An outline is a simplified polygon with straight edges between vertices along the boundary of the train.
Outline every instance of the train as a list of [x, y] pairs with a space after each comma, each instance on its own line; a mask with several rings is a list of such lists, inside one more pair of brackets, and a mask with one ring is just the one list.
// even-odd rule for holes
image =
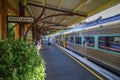
[[112, 16], [108, 18], [96, 20], [92, 22], [88, 23], [79, 27], [79, 29], [67, 32], [67, 31], [64, 32], [56, 36], [59, 41], [59, 45], [60, 45], [70, 50], [75, 52], [77, 54], [83, 57], [84, 57], [100, 66], [105, 68], [110, 71], [118, 75], [120, 75], [120, 14], [119, 14]]

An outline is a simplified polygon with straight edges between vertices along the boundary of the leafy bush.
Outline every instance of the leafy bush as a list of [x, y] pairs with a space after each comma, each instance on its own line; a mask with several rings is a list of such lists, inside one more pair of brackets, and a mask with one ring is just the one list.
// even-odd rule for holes
[[8, 23], [8, 37], [12, 39], [16, 38], [15, 37], [15, 24], [11, 23]]
[[17, 41], [9, 40], [2, 40], [4, 41], [0, 41], [0, 79], [7, 80], [44, 80], [45, 76], [45, 64], [43, 60], [41, 58], [37, 53], [36, 46], [35, 48], [34, 44], [29, 43], [22, 40], [15, 40]]

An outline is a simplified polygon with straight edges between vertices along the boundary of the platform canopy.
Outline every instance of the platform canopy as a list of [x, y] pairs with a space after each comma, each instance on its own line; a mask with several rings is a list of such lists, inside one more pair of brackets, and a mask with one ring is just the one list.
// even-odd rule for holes
[[39, 32], [40, 32], [44, 35], [45, 34], [56, 32], [56, 31], [65, 29], [73, 24], [74, 24], [81, 21], [86, 18], [98, 13], [119, 3], [120, 3], [120, 0], [23, 0], [23, 4], [26, 6], [28, 13], [29, 11], [30, 16], [35, 17], [36, 21], [36, 23], [39, 27], [38, 33]]

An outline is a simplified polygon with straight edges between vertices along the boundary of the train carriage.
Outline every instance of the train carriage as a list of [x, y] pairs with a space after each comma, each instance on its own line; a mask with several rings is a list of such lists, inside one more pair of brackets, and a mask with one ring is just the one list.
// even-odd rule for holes
[[[83, 26], [82, 27], [80, 30], [67, 33], [60, 34], [62, 35], [65, 35], [64, 38], [61, 43], [64, 43], [66, 47], [67, 48], [83, 56], [88, 58], [90, 60], [106, 68], [107, 69], [112, 70], [110, 71], [117, 73], [115, 74], [120, 74], [120, 14], [113, 16], [108, 18], [99, 20], [100, 21], [90, 23]], [[60, 37], [63, 38], [64, 36]]]

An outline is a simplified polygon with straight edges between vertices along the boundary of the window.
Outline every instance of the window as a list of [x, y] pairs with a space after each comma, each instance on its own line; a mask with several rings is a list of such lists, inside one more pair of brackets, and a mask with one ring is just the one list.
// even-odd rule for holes
[[68, 37], [66, 37], [66, 41], [68, 41]]
[[98, 47], [104, 49], [113, 51], [118, 52], [120, 52], [120, 36], [105, 36], [103, 37], [99, 37], [99, 39], [98, 43], [99, 43]]
[[120, 37], [116, 36], [118, 37], [114, 37], [114, 44], [119, 45], [120, 45]]
[[84, 37], [83, 41], [84, 45], [94, 47], [95, 43], [95, 41], [94, 37]]
[[75, 43], [77, 44], [81, 44], [82, 42], [81, 41], [81, 37], [75, 37]]
[[69, 42], [74, 43], [74, 38], [73, 37], [69, 37]]

